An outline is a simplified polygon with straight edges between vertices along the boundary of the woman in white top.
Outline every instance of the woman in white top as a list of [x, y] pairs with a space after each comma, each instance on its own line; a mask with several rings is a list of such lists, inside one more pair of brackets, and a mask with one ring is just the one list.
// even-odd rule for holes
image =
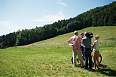
[[92, 56], [94, 63], [95, 70], [97, 66], [98, 70], [100, 68], [98, 67], [102, 60], [102, 57], [100, 53], [99, 52], [99, 36], [97, 35], [96, 34], [95, 39], [93, 43], [93, 49]]
[[95, 39], [93, 43], [93, 51], [100, 53], [99, 52], [99, 36], [97, 35], [96, 34]]

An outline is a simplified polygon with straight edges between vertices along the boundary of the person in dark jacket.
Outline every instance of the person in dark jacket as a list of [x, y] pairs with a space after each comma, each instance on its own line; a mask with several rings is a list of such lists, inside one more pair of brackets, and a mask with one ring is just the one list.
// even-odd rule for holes
[[92, 53], [91, 46], [91, 39], [93, 34], [88, 32], [87, 33], [86, 31], [85, 36], [82, 40], [82, 43], [84, 47], [84, 52], [83, 52], [85, 63], [85, 69], [89, 69], [87, 68], [92, 69], [92, 60], [91, 51]]

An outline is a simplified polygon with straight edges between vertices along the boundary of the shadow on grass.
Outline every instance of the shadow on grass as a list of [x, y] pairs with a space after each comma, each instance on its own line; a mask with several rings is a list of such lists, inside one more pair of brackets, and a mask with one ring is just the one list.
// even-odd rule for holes
[[116, 70], [113, 70], [109, 68], [110, 69], [102, 69], [97, 72], [101, 72], [99, 73], [104, 74], [108, 76], [111, 76], [116, 77]]
[[[114, 70], [110, 68], [106, 65], [102, 64], [99, 65], [100, 69], [99, 70], [89, 69], [86, 70], [93, 72], [98, 72], [105, 75], [109, 76], [116, 77], [116, 70]], [[79, 65], [75, 67], [80, 67], [80, 65]], [[72, 62], [72, 59], [71, 60]]]
[[[100, 69], [99, 70], [89, 69], [86, 70], [93, 72], [97, 72], [108, 76], [116, 77], [116, 70], [110, 69], [112, 68], [107, 67], [107, 65], [100, 64], [99, 68], [100, 66]], [[79, 67], [79, 66], [78, 65], [78, 67]]]
[[100, 64], [100, 69], [95, 72], [98, 72], [105, 75], [110, 76], [116, 77], [116, 70], [114, 70], [110, 68], [107, 67], [107, 65]]

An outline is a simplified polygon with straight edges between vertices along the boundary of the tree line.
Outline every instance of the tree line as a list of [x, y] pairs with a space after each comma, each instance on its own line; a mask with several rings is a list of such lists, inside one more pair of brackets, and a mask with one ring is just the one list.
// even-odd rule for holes
[[36, 42], [43, 40], [48, 39], [55, 36], [63, 34], [74, 31], [75, 30], [79, 30], [84, 28], [94, 26], [92, 27], [97, 26], [116, 26], [116, 1], [113, 2], [108, 5], [106, 5], [99, 7], [97, 7], [81, 14], [73, 18], [72, 18], [65, 20], [60, 20], [51, 24], [44, 25], [43, 27], [37, 27], [33, 29], [28, 29], [20, 30], [16, 32], [10, 33], [9, 34], [0, 36], [0, 48], [5, 48], [14, 46], [18, 46], [30, 44]]

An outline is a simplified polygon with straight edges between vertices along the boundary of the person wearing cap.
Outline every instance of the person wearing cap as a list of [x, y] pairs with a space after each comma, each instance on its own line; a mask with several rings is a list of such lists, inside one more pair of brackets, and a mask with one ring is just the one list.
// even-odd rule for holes
[[80, 48], [81, 40], [80, 36], [79, 36], [77, 31], [74, 31], [74, 35], [68, 40], [69, 45], [73, 46], [72, 47], [72, 55], [73, 59], [72, 63], [73, 63], [75, 67], [76, 65], [76, 57], [78, 54], [78, 59], [79, 59], [81, 66], [83, 66], [83, 62], [82, 53]]

